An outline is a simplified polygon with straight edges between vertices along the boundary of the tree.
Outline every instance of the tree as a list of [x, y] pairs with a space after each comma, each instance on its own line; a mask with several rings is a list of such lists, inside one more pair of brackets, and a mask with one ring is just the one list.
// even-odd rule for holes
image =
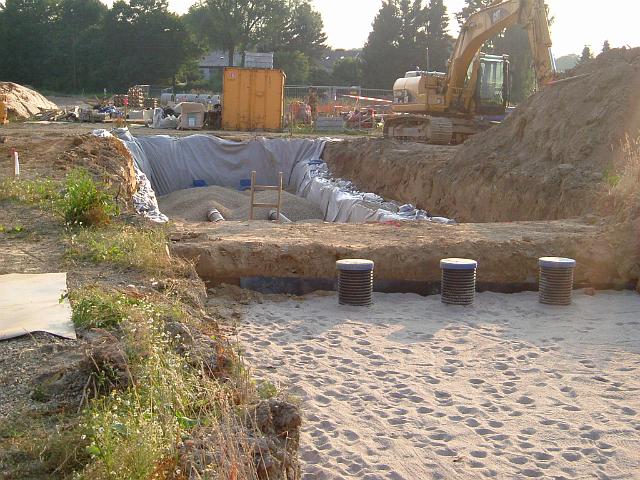
[[406, 71], [426, 68], [431, 69], [446, 70], [451, 48], [452, 40], [448, 33], [448, 20], [447, 11], [443, 0], [431, 0], [426, 6], [422, 0], [385, 0], [374, 21], [372, 31], [363, 50], [363, 69], [365, 86], [380, 88], [391, 88], [397, 78], [404, 76]]
[[283, 70], [287, 77], [287, 84], [306, 84], [309, 75], [310, 65], [308, 57], [301, 52], [295, 51], [282, 51], [274, 53], [274, 66]]
[[323, 30], [324, 26], [321, 15], [313, 9], [307, 0], [290, 0], [283, 2], [283, 7], [275, 10], [272, 17], [266, 20], [264, 29], [256, 46], [258, 51], [269, 52], [274, 52], [274, 66], [283, 69], [287, 75], [288, 81], [292, 83], [303, 83], [307, 82], [312, 61], [319, 59], [322, 53], [326, 48], [325, 44], [327, 37]]
[[495, 0], [465, 0], [466, 5], [462, 9], [461, 11], [456, 13], [455, 15], [458, 22], [461, 26], [467, 21], [470, 16], [478, 11], [486, 8], [490, 6]]
[[101, 58], [102, 76], [112, 89], [122, 89], [135, 84], [170, 83], [173, 76], [186, 61], [197, 52], [180, 17], [167, 11], [167, 0], [130, 0], [129, 3], [119, 0], [114, 3], [112, 8], [105, 17], [103, 29], [103, 39], [108, 45]]
[[608, 52], [612, 49], [611, 48], [610, 44], [608, 40], [605, 40], [603, 45], [602, 48], [602, 52], [603, 54]]
[[401, 27], [397, 6], [395, 0], [383, 0], [382, 6], [374, 20], [371, 31], [362, 52], [363, 64], [364, 85], [373, 88], [391, 88], [396, 79], [400, 76], [402, 68], [397, 56], [398, 50], [398, 33]]
[[326, 48], [325, 44], [327, 37], [325, 32], [321, 14], [314, 10], [307, 0], [289, 0], [284, 2], [282, 7], [274, 11], [272, 17], [265, 22], [265, 27], [257, 44], [259, 51], [277, 51], [301, 52], [310, 59], [318, 59]]
[[53, 51], [50, 47], [53, 33], [53, 21], [57, 16], [57, 4], [52, 0], [7, 0], [0, 12], [0, 64], [2, 69], [4, 80], [12, 80], [30, 85], [39, 85], [48, 76], [49, 68], [53, 63]]
[[101, 46], [89, 56], [78, 54], [87, 51], [84, 47], [90, 36], [97, 34], [94, 26], [100, 23], [107, 11], [107, 7], [98, 0], [62, 0], [59, 5], [58, 17], [54, 27], [55, 33], [53, 40], [56, 45], [56, 58], [51, 77], [57, 81], [50, 86], [56, 89], [65, 89], [71, 86], [73, 91], [79, 91], [81, 79], [83, 84], [87, 84], [87, 76], [94, 63], [93, 58], [96, 54], [102, 55]]
[[532, 67], [533, 59], [529, 42], [528, 32], [521, 25], [516, 25], [505, 31], [502, 35], [495, 38], [493, 48], [489, 51], [498, 55], [505, 54], [509, 56], [511, 85], [510, 83], [511, 97], [511, 101], [518, 103], [524, 100], [534, 91], [536, 84], [535, 73]]
[[249, 45], [256, 44], [261, 38], [269, 20], [286, 16], [284, 11], [286, 6], [282, 0], [202, 0], [190, 8], [188, 15], [188, 21], [196, 33], [207, 40], [208, 46], [213, 49], [220, 48], [227, 52], [230, 66], [234, 66], [234, 56], [236, 51], [244, 51]]
[[580, 59], [579, 64], [582, 64], [591, 60], [595, 57], [594, 56], [590, 47], [591, 46], [585, 45], [582, 51]]
[[361, 85], [363, 77], [362, 74], [362, 61], [358, 58], [347, 57], [340, 60], [334, 65], [333, 74], [332, 72], [333, 81], [336, 85], [345, 86]]
[[427, 13], [422, 4], [422, 0], [400, 0], [398, 6], [398, 11], [400, 23], [400, 28], [398, 36], [398, 59], [402, 62], [404, 71], [426, 67], [427, 37]]
[[332, 74], [328, 70], [321, 66], [312, 66], [309, 71], [308, 80], [310, 84], [318, 86], [322, 86], [333, 85], [334, 83]]
[[556, 59], [556, 67], [559, 72], [564, 72], [572, 69], [578, 64], [580, 59], [579, 55], [575, 54], [568, 54], [570, 55], [563, 56]]
[[426, 66], [427, 70], [434, 70], [444, 72], [447, 68], [447, 63], [451, 53], [453, 40], [448, 33], [449, 21], [447, 9], [442, 0], [431, 0], [427, 9], [426, 15], [427, 27], [427, 36], [426, 41], [427, 45], [428, 61]]

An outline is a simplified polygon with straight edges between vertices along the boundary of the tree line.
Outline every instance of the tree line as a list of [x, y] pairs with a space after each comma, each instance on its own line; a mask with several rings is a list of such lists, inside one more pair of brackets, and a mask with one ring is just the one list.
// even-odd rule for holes
[[[168, 12], [168, 0], [116, 0], [110, 9], [98, 0], [4, 0], [0, 0], [0, 80], [9, 80], [47, 90], [77, 92], [124, 91], [133, 84], [169, 85], [176, 82], [192, 87], [220, 87], [203, 81], [198, 68], [198, 60], [210, 50], [225, 50], [232, 65], [235, 53], [247, 51], [274, 52], [275, 67], [285, 70], [288, 84], [359, 85], [370, 88], [391, 89], [395, 80], [410, 70], [446, 71], [454, 40], [449, 34], [449, 14], [443, 0], [383, 0], [365, 45], [359, 54], [338, 59], [330, 70], [321, 64], [328, 50], [322, 17], [307, 0], [200, 0], [183, 16]], [[509, 54], [512, 67], [512, 96], [517, 101], [529, 95], [534, 83], [527, 32], [519, 27], [513, 27], [488, 42], [483, 50], [489, 53]], [[465, 0], [465, 6], [454, 16], [461, 25], [475, 12], [490, 5], [494, 0]]]

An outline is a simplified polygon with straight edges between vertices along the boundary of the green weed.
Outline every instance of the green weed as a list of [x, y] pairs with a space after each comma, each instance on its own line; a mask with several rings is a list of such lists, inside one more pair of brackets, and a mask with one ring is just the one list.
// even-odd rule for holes
[[48, 179], [23, 180], [21, 179], [4, 179], [0, 181], [0, 200], [6, 200], [11, 201], [48, 208], [52, 207], [55, 202], [60, 198], [61, 183]]
[[140, 305], [140, 300], [134, 298], [119, 292], [108, 292], [95, 287], [72, 291], [69, 296], [72, 304], [72, 320], [77, 328], [114, 328], [121, 324], [128, 316], [132, 307]]
[[118, 209], [112, 196], [101, 189], [86, 170], [78, 168], [70, 172], [67, 176], [64, 185], [64, 194], [59, 202], [59, 209], [66, 223], [70, 225], [90, 226], [107, 224], [118, 213]]
[[11, 227], [5, 226], [1, 224], [0, 225], [0, 233], [11, 234], [19, 234], [24, 232], [24, 227], [20, 225], [18, 225]]
[[272, 383], [268, 381], [263, 381], [257, 386], [257, 390], [258, 396], [262, 399], [269, 399], [278, 396], [278, 390], [276, 386]]

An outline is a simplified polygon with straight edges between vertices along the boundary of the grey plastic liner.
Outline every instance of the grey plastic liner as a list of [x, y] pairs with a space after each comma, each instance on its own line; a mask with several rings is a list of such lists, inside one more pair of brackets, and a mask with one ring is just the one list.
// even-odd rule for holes
[[[202, 181], [206, 184], [238, 188], [241, 181], [249, 178], [252, 170], [257, 171], [257, 179], [260, 184], [276, 185], [279, 171], [284, 173], [285, 188], [312, 201], [323, 210], [325, 222], [354, 223], [419, 220], [433, 221], [441, 223], [456, 223], [446, 218], [433, 217], [423, 210], [418, 210], [412, 205], [399, 205], [394, 202], [385, 202], [379, 195], [359, 192], [350, 181], [331, 179], [326, 163], [320, 160], [325, 144], [330, 139], [268, 139], [259, 137], [245, 142], [235, 142], [208, 135], [198, 134], [179, 138], [161, 135], [155, 136], [133, 137], [127, 129], [115, 129], [115, 133], [131, 153], [135, 163], [139, 189], [134, 198], [134, 205], [137, 211], [155, 221], [164, 222], [168, 219], [159, 211], [155, 195], [165, 195], [175, 191], [193, 187], [195, 181]], [[98, 130], [93, 133], [100, 136], [110, 135], [104, 130]]]

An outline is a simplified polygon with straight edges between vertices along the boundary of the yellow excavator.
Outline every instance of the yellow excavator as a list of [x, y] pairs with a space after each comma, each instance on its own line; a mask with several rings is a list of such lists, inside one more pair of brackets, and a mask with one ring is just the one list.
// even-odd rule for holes
[[539, 89], [555, 78], [556, 71], [551, 49], [552, 45], [547, 10], [543, 0], [496, 0], [492, 5], [471, 15], [462, 27], [449, 61], [447, 73], [414, 71], [394, 83], [393, 114], [385, 119], [384, 137], [446, 145], [462, 143], [466, 138], [490, 126], [485, 117], [504, 115], [509, 101], [510, 82], [508, 55], [486, 55], [480, 51], [485, 42], [505, 29], [517, 24], [521, 25], [527, 30], [532, 54], [537, 85]]

